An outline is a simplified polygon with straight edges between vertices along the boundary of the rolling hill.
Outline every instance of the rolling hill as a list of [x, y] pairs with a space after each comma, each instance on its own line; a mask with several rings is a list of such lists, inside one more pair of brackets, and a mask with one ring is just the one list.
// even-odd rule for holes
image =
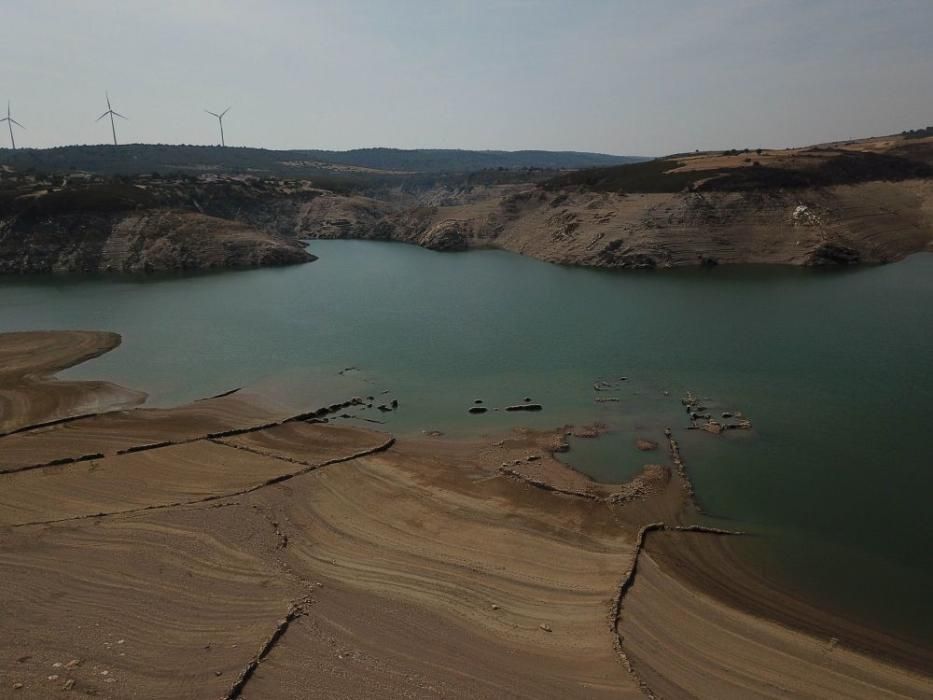
[[123, 175], [215, 172], [297, 177], [326, 174], [394, 175], [462, 173], [493, 169], [530, 169], [563, 170], [617, 165], [645, 160], [639, 157], [564, 151], [477, 151], [453, 149], [428, 149], [406, 150], [387, 148], [369, 148], [344, 151], [309, 150], [270, 150], [257, 148], [148, 144], [68, 146], [45, 149], [0, 150], [0, 165], [9, 165], [21, 171], [31, 169], [40, 172], [86, 171], [98, 174]]

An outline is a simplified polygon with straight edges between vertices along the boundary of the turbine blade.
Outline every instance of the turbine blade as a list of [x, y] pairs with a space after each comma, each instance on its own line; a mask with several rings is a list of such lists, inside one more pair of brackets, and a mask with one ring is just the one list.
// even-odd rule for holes
[[121, 114], [114, 111], [112, 113], [116, 116], [126, 120], [128, 120], [128, 118]]
[[218, 118], [221, 118], [232, 108], [228, 106], [219, 116]]
[[108, 111], [99, 116], [95, 121], [99, 121], [110, 114], [110, 112]]
[[108, 106], [108, 110], [111, 109], [111, 106], [109, 98], [109, 93], [105, 91], [105, 95]]
[[10, 118], [10, 121], [21, 128], [25, 129], [27, 127], [25, 127], [14, 119]]
[[207, 113], [215, 117], [216, 118], [220, 118], [221, 115], [219, 115], [213, 112], [208, 110], [203, 110]]

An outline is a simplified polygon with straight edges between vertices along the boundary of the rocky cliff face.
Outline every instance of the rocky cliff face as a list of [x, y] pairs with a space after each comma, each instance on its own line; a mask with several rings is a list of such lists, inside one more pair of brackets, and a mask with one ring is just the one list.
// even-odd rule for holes
[[307, 262], [316, 259], [296, 241], [264, 232], [238, 222], [208, 216], [195, 212], [157, 208], [126, 211], [62, 211], [40, 216], [16, 215], [0, 220], [0, 273], [55, 272], [148, 272], [226, 268], [241, 268]]
[[873, 182], [825, 188], [755, 192], [692, 192], [626, 194], [571, 191], [550, 192], [536, 187], [507, 187], [488, 192], [486, 198], [444, 206], [414, 206], [390, 209], [354, 202], [352, 198], [320, 198], [300, 221], [300, 228], [311, 238], [366, 238], [403, 241], [438, 250], [462, 250], [478, 247], [500, 248], [557, 263], [610, 268], [652, 268], [739, 263], [822, 265], [888, 262], [933, 245], [933, 180], [923, 179], [898, 182]]

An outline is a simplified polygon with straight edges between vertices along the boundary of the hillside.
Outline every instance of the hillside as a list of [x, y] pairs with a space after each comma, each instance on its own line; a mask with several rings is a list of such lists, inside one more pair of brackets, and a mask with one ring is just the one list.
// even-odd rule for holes
[[304, 224], [305, 229], [317, 228], [319, 238], [360, 237], [405, 241], [440, 250], [464, 250], [476, 247], [501, 248], [557, 263], [612, 268], [650, 268], [737, 263], [820, 265], [888, 262], [933, 245], [933, 139], [904, 135], [795, 149], [683, 154], [641, 163], [569, 172], [540, 183], [487, 188], [486, 196], [450, 197], [441, 205], [418, 206], [391, 212], [373, 224], [368, 203], [358, 198], [358, 207], [341, 198], [319, 201], [317, 225]]
[[152, 272], [253, 267], [307, 262], [316, 259], [292, 238], [283, 238], [238, 221], [211, 216], [179, 201], [136, 185], [117, 182], [80, 182], [63, 184], [35, 178], [6, 176], [0, 183], [0, 273], [75, 272]]
[[270, 150], [257, 148], [148, 144], [72, 146], [43, 149], [0, 150], [0, 165], [9, 165], [20, 171], [31, 170], [46, 173], [81, 171], [100, 174], [123, 174], [127, 175], [213, 172], [281, 176], [285, 177], [323, 175], [403, 177], [415, 174], [461, 173], [493, 169], [527, 169], [560, 170], [615, 165], [642, 160], [636, 157], [574, 152], [528, 151], [479, 151], [444, 149], [407, 150], [384, 148], [369, 148], [344, 151], [308, 150]]
[[[151, 270], [277, 264], [308, 259], [298, 240], [321, 238], [363, 238], [406, 242], [437, 250], [500, 248], [556, 263], [607, 268], [648, 268], [747, 263], [826, 265], [888, 262], [933, 246], [933, 138], [911, 134], [785, 150], [738, 150], [684, 154], [638, 163], [557, 173], [552, 170], [487, 170], [470, 173], [415, 175], [360, 174], [279, 177], [215, 173], [163, 175], [103, 176], [75, 173], [40, 176], [0, 167], [0, 270]], [[425, 165], [445, 156], [417, 152]], [[130, 231], [141, 233], [132, 244], [125, 243]], [[370, 164], [379, 162], [379, 153], [367, 152]]]

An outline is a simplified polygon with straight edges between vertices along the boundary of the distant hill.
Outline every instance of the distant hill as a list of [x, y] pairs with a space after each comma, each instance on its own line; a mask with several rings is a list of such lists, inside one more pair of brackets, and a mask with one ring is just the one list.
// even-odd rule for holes
[[638, 157], [579, 152], [535, 151], [478, 151], [447, 149], [428, 149], [406, 150], [386, 148], [369, 148], [344, 151], [308, 150], [270, 150], [257, 148], [150, 144], [129, 144], [120, 146], [69, 146], [45, 149], [0, 150], [0, 165], [10, 165], [21, 171], [31, 169], [41, 172], [85, 171], [102, 174], [187, 173], [212, 172], [283, 176], [303, 176], [327, 174], [366, 174], [462, 173], [493, 169], [526, 169], [563, 170], [617, 165], [645, 160]]
[[809, 189], [876, 181], [895, 182], [910, 179], [933, 178], [933, 145], [926, 136], [905, 134], [820, 146], [786, 149], [736, 149], [680, 154], [649, 161], [565, 172], [538, 182], [543, 189], [551, 191], [574, 189], [598, 192], [633, 193], [676, 193], [684, 191], [756, 192]]

